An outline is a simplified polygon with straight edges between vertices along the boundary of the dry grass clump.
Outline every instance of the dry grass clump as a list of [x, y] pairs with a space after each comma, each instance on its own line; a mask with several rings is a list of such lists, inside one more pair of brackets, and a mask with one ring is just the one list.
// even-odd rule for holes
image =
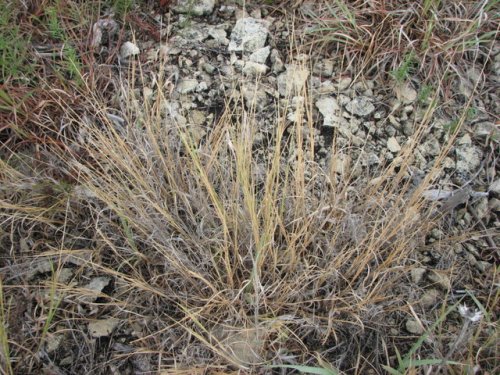
[[[403, 335], [405, 319], [418, 313], [432, 322], [448, 303], [430, 313], [418, 310], [416, 286], [408, 284], [409, 274], [427, 235], [439, 218], [420, 194], [432, 183], [448, 150], [444, 147], [434, 169], [417, 185], [411, 175], [412, 151], [423, 137], [432, 114], [432, 105], [397, 159], [382, 170], [363, 169], [361, 158], [335, 163], [346, 150], [331, 149], [331, 165], [319, 166], [313, 140], [314, 121], [308, 100], [299, 111], [307, 122], [286, 123], [286, 107], [277, 114], [275, 132], [263, 140], [257, 135], [259, 124], [254, 112], [233, 95], [222, 117], [207, 130], [188, 124], [177, 124], [161, 89], [153, 102], [142, 103], [126, 82], [112, 82], [104, 67], [95, 68], [95, 56], [76, 42], [80, 67], [70, 51], [42, 50], [36, 55], [45, 79], [13, 86], [10, 73], [2, 73], [6, 83], [0, 88], [0, 141], [0, 365], [2, 373], [91, 373], [272, 373], [271, 366], [290, 365], [332, 366], [348, 373], [383, 373], [382, 365], [397, 366], [395, 348], [406, 354], [416, 337]], [[384, 9], [379, 1], [373, 9], [361, 2], [335, 2], [324, 9], [342, 17], [315, 18], [341, 48], [347, 64], [362, 61], [361, 73], [373, 65], [380, 71], [417, 67], [429, 75], [469, 54], [481, 61], [484, 47], [492, 40], [490, 20], [484, 18], [490, 3], [441, 5], [434, 1], [405, 7], [403, 14], [395, 7]], [[431, 339], [410, 354], [411, 359], [433, 357], [473, 365], [480, 361], [494, 370], [494, 317], [478, 327], [465, 350], [454, 342], [454, 331]], [[61, 8], [45, 11], [34, 2], [21, 21], [38, 12], [44, 26], [38, 38], [39, 44], [82, 40], [90, 18], [73, 3], [67, 17], [55, 17]], [[492, 285], [480, 302], [487, 313], [494, 310], [499, 298]], [[121, 98], [122, 110], [117, 112], [106, 106], [112, 96]], [[457, 373], [464, 367], [432, 363]], [[479, 11], [473, 22], [460, 22], [475, 10]], [[404, 43], [404, 39], [427, 40], [426, 44]], [[455, 39], [450, 39], [449, 30], [459, 33]], [[160, 71], [156, 87], [163, 87]], [[479, 38], [475, 48], [467, 42]], [[102, 61], [112, 60], [113, 50]], [[449, 343], [454, 350], [440, 350]], [[138, 74], [128, 81], [141, 81]]]
[[[60, 133], [58, 140], [68, 148], [46, 146], [48, 163], [70, 179], [65, 183], [31, 171], [23, 174], [13, 158], [2, 162], [1, 218], [2, 228], [2, 323], [3, 361], [7, 373], [34, 372], [61, 362], [74, 373], [107, 373], [131, 368], [145, 372], [239, 369], [246, 373], [263, 371], [272, 365], [328, 363], [351, 374], [382, 370], [380, 366], [394, 362], [393, 339], [403, 352], [412, 339], [391, 336], [390, 328], [399, 329], [410, 310], [410, 287], [403, 283], [412, 267], [414, 256], [433, 224], [421, 194], [439, 170], [432, 171], [420, 185], [413, 185], [407, 170], [431, 112], [397, 160], [370, 182], [355, 172], [358, 160], [344, 165], [344, 170], [324, 170], [314, 160], [314, 146], [306, 136], [313, 131], [313, 121], [306, 107], [301, 108], [308, 125], [289, 124], [277, 113], [275, 132], [262, 144], [254, 137], [259, 126], [252, 110], [237, 100], [229, 101], [224, 114], [205, 136], [196, 126], [177, 124], [168, 113], [168, 99], [160, 91], [154, 103], [137, 106], [133, 88], [121, 85], [127, 116], [122, 123], [111, 117], [99, 98], [87, 93], [88, 107], [94, 109], [84, 117], [67, 110], [75, 126]], [[93, 338], [91, 323], [115, 317], [114, 335]], [[53, 340], [61, 340], [65, 345], [52, 352]], [[20, 322], [15, 311], [22, 311], [29, 319]], [[29, 164], [30, 154], [18, 163]], [[332, 149], [333, 160], [339, 150]]]

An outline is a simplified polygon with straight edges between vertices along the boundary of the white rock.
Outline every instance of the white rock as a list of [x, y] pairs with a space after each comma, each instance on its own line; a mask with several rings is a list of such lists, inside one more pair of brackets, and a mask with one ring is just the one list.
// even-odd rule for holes
[[427, 140], [422, 146], [422, 152], [424, 155], [437, 156], [441, 151], [441, 146], [438, 141], [433, 135], [429, 135]]
[[403, 104], [407, 104], [412, 103], [416, 100], [417, 96], [417, 91], [412, 88], [409, 84], [406, 84], [399, 86], [395, 89], [397, 97]]
[[390, 137], [387, 141], [387, 146], [388, 150], [392, 153], [396, 153], [400, 151], [401, 149], [401, 147], [395, 137]]
[[194, 24], [189, 24], [189, 26], [179, 30], [176, 36], [175, 36], [170, 40], [176, 46], [183, 49], [190, 45], [194, 43], [200, 43], [209, 37], [209, 30], [216, 30], [202, 25], [193, 23]]
[[495, 198], [491, 198], [493, 199], [489, 199], [488, 204], [489, 209], [493, 212], [500, 212], [500, 200], [499, 200]]
[[364, 164], [370, 166], [376, 165], [380, 164], [380, 158], [373, 152], [366, 155], [366, 159], [364, 160]]
[[355, 98], [351, 101], [345, 106], [346, 110], [350, 113], [362, 117], [367, 116], [372, 113], [375, 109], [375, 107], [367, 97], [361, 96]]
[[249, 56], [249, 60], [253, 62], [261, 64], [265, 64], [268, 57], [269, 57], [270, 53], [270, 48], [271, 47], [268, 46], [258, 49]]
[[190, 93], [195, 91], [198, 85], [198, 81], [195, 79], [183, 79], [178, 85], [177, 90], [179, 93], [184, 94]]
[[471, 138], [469, 134], [466, 134], [463, 136], [457, 141], [459, 145], [471, 145], [472, 143], [472, 142]]
[[242, 87], [242, 93], [245, 103], [248, 108], [255, 108], [261, 110], [267, 105], [268, 101], [267, 95], [265, 91], [259, 87], [252, 84], [247, 84]]
[[197, 110], [191, 110], [189, 114], [189, 118], [192, 122], [195, 125], [199, 126], [203, 124], [205, 122], [206, 118], [204, 112]]
[[497, 194], [500, 195], [500, 178], [498, 178], [490, 185], [489, 190], [489, 191]]
[[314, 64], [313, 69], [313, 73], [317, 75], [319, 75], [323, 77], [329, 77], [332, 75], [333, 71], [334, 63], [333, 65], [333, 60], [328, 59], [324, 59]]
[[340, 115], [341, 108], [336, 99], [332, 97], [325, 97], [318, 100], [315, 104], [318, 109], [323, 116], [323, 126], [330, 127], [338, 127], [340, 123], [343, 119]]
[[120, 51], [120, 56], [122, 59], [126, 59], [130, 57], [131, 56], [137, 55], [140, 53], [140, 49], [133, 43], [129, 41], [127, 41], [121, 46]]
[[451, 287], [451, 282], [448, 276], [444, 273], [433, 270], [428, 276], [429, 280], [433, 282], [445, 290], [449, 290]]
[[449, 198], [454, 194], [451, 190], [437, 189], [428, 189], [423, 192], [422, 195], [425, 199], [427, 199], [431, 201], [437, 201]]
[[474, 131], [474, 136], [477, 138], [497, 137], [497, 139], [500, 135], [500, 127], [495, 125], [494, 123], [486, 121], [485, 121], [473, 125]]
[[227, 35], [226, 30], [220, 27], [213, 27], [213, 26], [208, 28], [208, 35], [212, 37], [218, 45], [228, 45], [229, 43], [229, 39], [227, 39]]
[[291, 95], [300, 94], [306, 82], [309, 75], [309, 71], [307, 68], [295, 65], [286, 65], [286, 71], [278, 76], [278, 90], [281, 96], [287, 97]]
[[89, 283], [84, 286], [83, 288], [91, 290], [96, 292], [99, 293], [110, 283], [111, 279], [108, 277], [97, 277], [92, 279]]
[[413, 319], [408, 319], [406, 322], [405, 326], [407, 331], [413, 334], [419, 335], [423, 333], [425, 331], [424, 330], [421, 324], [417, 321]]
[[83, 299], [84, 302], [89, 303], [95, 301], [99, 296], [104, 288], [110, 284], [111, 278], [107, 277], [97, 277], [92, 279], [89, 283], [84, 286], [83, 285], [83, 289], [87, 289], [93, 293], [87, 293], [87, 294]]
[[178, 5], [173, 9], [179, 13], [184, 13], [189, 15], [191, 14], [197, 16], [208, 15], [212, 13], [215, 5], [215, 0], [178, 0]]
[[475, 172], [479, 167], [481, 163], [482, 154], [481, 150], [477, 147], [472, 145], [464, 145], [456, 148], [456, 155], [457, 159], [456, 166], [457, 171], [462, 173], [466, 173]]
[[335, 93], [337, 90], [336, 86], [334, 85], [332, 81], [328, 80], [325, 80], [319, 84], [319, 86], [317, 90], [318, 95], [323, 95]]
[[276, 74], [280, 73], [281, 72], [285, 69], [285, 66], [280, 56], [280, 54], [278, 50], [274, 48], [271, 52], [270, 58], [272, 65], [272, 72]]
[[59, 335], [51, 334], [49, 333], [45, 338], [45, 349], [48, 353], [52, 353], [56, 351], [60, 346], [64, 338], [64, 335]]
[[264, 47], [265, 45], [268, 34], [268, 30], [264, 21], [256, 19], [250, 17], [246, 17], [238, 20], [232, 31], [228, 48], [229, 52], [237, 51], [254, 52], [259, 49]]
[[88, 326], [89, 332], [91, 336], [95, 338], [104, 337], [110, 335], [116, 327], [120, 321], [115, 318], [91, 321]]
[[244, 74], [252, 76], [257, 76], [266, 74], [269, 68], [264, 64], [257, 63], [252, 61], [247, 61], [242, 70]]
[[426, 273], [426, 269], [424, 268], [415, 268], [411, 270], [411, 277], [414, 284], [418, 284], [422, 279], [425, 273]]
[[62, 268], [58, 275], [58, 282], [66, 284], [70, 281], [73, 276], [73, 269], [69, 268]]
[[208, 90], [208, 86], [207, 82], [203, 81], [199, 83], [198, 84], [195, 91], [198, 92], [206, 91]]
[[337, 86], [339, 91], [345, 91], [350, 86], [352, 82], [352, 78], [350, 77], [344, 77], [339, 79]]

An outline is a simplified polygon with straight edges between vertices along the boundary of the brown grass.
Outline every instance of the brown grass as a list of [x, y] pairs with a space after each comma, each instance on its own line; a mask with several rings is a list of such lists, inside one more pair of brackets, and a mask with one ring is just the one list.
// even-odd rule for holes
[[[437, 107], [429, 105], [423, 120], [415, 125], [415, 134], [392, 164], [360, 176], [355, 170], [361, 161], [354, 158], [339, 172], [333, 164], [319, 165], [312, 135], [315, 124], [307, 91], [303, 108], [299, 108], [306, 122], [285, 123], [286, 107], [276, 114], [275, 130], [263, 144], [255, 141], [258, 125], [254, 110], [231, 96], [221, 117], [204, 136], [196, 126], [181, 126], [166, 115], [165, 102], [169, 97], [160, 91], [153, 102], [136, 105], [134, 82], [143, 82], [142, 66], [132, 65], [123, 80], [115, 80], [102, 68], [86, 67], [81, 81], [54, 87], [42, 79], [43, 102], [30, 113], [31, 104], [21, 104], [18, 111], [5, 112], [9, 130], [22, 129], [15, 136], [9, 133], [1, 149], [0, 172], [0, 361], [2, 373], [123, 373], [128, 370], [146, 373], [187, 374], [271, 373], [270, 367], [291, 364], [333, 367], [351, 374], [384, 373], [383, 365], [396, 366], [396, 349], [405, 355], [417, 338], [403, 333], [405, 319], [414, 316], [428, 329], [450, 307], [447, 300], [434, 309], [419, 308], [420, 290], [408, 281], [430, 231], [441, 224], [434, 205], [423, 200], [422, 193], [439, 177], [442, 162], [455, 139], [451, 136], [432, 169], [419, 185], [413, 185], [410, 172], [415, 150], [423, 138]], [[336, 3], [313, 20], [323, 26], [329, 48], [341, 48], [345, 66], [358, 74], [368, 73], [371, 65], [381, 74], [397, 70], [408, 55], [414, 52], [420, 76], [439, 74], [440, 80], [434, 98], [443, 90], [443, 71], [457, 68], [458, 58], [471, 56], [480, 63], [485, 55], [482, 45], [471, 46], [466, 42], [491, 30], [490, 20], [472, 17], [473, 5], [429, 6], [409, 5], [405, 12], [376, 1], [373, 9], [357, 1], [347, 4], [355, 19], [326, 17]], [[446, 358], [463, 364], [430, 366], [427, 370], [463, 373], [478, 364], [493, 373], [497, 365], [495, 342], [498, 273], [494, 269], [475, 296], [488, 316], [472, 330], [470, 341]], [[456, 337], [457, 316], [437, 327], [413, 355], [412, 359], [445, 358]], [[120, 320], [110, 337], [92, 338], [88, 322], [114, 317]], [[112, 91], [121, 96], [123, 126], [110, 120]], [[464, 241], [482, 231], [441, 240], [443, 251], [450, 251], [450, 241]], [[89, 285], [99, 276], [105, 287], [95, 290]], [[331, 161], [344, 151], [331, 146]], [[17, 103], [24, 94], [7, 89]], [[466, 267], [446, 269], [448, 274], [462, 272]], [[63, 340], [57, 350], [51, 351], [54, 340]], [[393, 34], [400, 19], [404, 20], [399, 34]], [[420, 40], [405, 48], [403, 39]], [[417, 373], [418, 368], [411, 365], [406, 373]], [[466, 109], [460, 116], [459, 128], [465, 120]], [[454, 40], [449, 39], [449, 29], [457, 33]], [[160, 67], [158, 87], [164, 78]]]

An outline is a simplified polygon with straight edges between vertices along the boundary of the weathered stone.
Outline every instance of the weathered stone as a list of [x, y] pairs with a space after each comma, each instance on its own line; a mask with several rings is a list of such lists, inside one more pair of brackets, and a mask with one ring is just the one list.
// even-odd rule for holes
[[215, 5], [215, 0], [178, 0], [177, 5], [174, 9], [176, 12], [191, 15], [200, 16], [204, 15], [208, 15], [212, 13]]
[[416, 284], [418, 284], [422, 279], [426, 271], [426, 269], [424, 268], [415, 268], [411, 270], [411, 274], [412, 282]]
[[490, 185], [489, 190], [489, 191], [498, 195], [500, 195], [500, 178], [498, 178]]
[[300, 94], [304, 86], [309, 75], [309, 71], [307, 68], [295, 65], [286, 65], [286, 71], [278, 76], [278, 90], [281, 96], [287, 97], [296, 94]]
[[340, 115], [341, 108], [336, 99], [332, 97], [325, 97], [316, 101], [315, 105], [323, 116], [323, 126], [332, 127], [339, 127], [340, 122], [344, 120]]
[[120, 49], [120, 56], [122, 59], [126, 59], [132, 56], [138, 55], [140, 53], [140, 49], [133, 43], [129, 41], [128, 41], [124, 43], [123, 44]]
[[236, 52], [241, 51], [250, 52], [254, 52], [259, 49], [264, 47], [268, 36], [268, 30], [265, 23], [260, 20], [248, 17], [238, 20], [232, 31], [228, 48], [228, 52]]
[[416, 100], [417, 96], [417, 91], [412, 88], [409, 84], [402, 84], [404, 85], [397, 86], [395, 90], [397, 96], [400, 101], [404, 104], [408, 104], [412, 103]]
[[204, 63], [202, 66], [203, 70], [207, 73], [209, 74], [213, 74], [215, 70], [215, 68], [212, 64], [208, 63]]
[[197, 110], [191, 110], [189, 114], [189, 118], [195, 126], [196, 125], [201, 125], [205, 122], [206, 118], [204, 112]]
[[413, 334], [419, 335], [423, 333], [425, 331], [424, 330], [422, 326], [419, 322], [414, 319], [408, 319], [406, 322], [405, 326], [407, 331]]
[[285, 66], [280, 56], [280, 54], [278, 50], [274, 48], [271, 52], [270, 58], [272, 65], [272, 72], [276, 74], [281, 73], [285, 68]]
[[178, 34], [170, 40], [178, 47], [184, 48], [193, 44], [202, 42], [209, 37], [209, 29], [200, 24], [193, 23], [186, 27], [178, 31]]
[[433, 135], [429, 135], [427, 141], [422, 145], [421, 149], [422, 153], [426, 156], [438, 156], [441, 151], [441, 146], [438, 141]]
[[470, 145], [472, 144], [472, 140], [469, 134], [464, 134], [463, 136], [458, 139], [457, 143], [460, 145]]
[[261, 64], [265, 64], [270, 54], [270, 48], [271, 47], [268, 46], [261, 48], [258, 49], [249, 56], [249, 60], [252, 62]]
[[329, 77], [332, 75], [333, 71], [333, 61], [329, 59], [322, 59], [314, 64], [313, 68], [313, 72], [314, 74], [319, 75], [323, 77]]
[[477, 147], [472, 145], [462, 145], [455, 150], [457, 159], [456, 165], [457, 171], [467, 174], [468, 173], [475, 172], [479, 167], [481, 163], [482, 154], [481, 150]]
[[367, 97], [361, 96], [355, 98], [348, 103], [345, 107], [348, 112], [355, 115], [362, 117], [368, 116], [370, 114], [375, 110], [375, 107]]
[[430, 272], [428, 276], [429, 280], [436, 284], [445, 290], [449, 290], [451, 287], [451, 282], [448, 276], [442, 272], [441, 272], [434, 270]]
[[347, 89], [348, 89], [352, 82], [352, 78], [350, 77], [342, 77], [338, 82], [337, 86], [339, 91], [341, 91], [341, 92]]
[[245, 103], [248, 108], [255, 108], [261, 110], [266, 106], [268, 102], [268, 98], [266, 93], [263, 89], [252, 84], [247, 84], [242, 87], [242, 93]]
[[401, 149], [401, 147], [395, 137], [390, 137], [387, 141], [387, 146], [388, 150], [392, 153], [396, 153], [400, 151]]
[[93, 338], [97, 338], [104, 337], [110, 335], [116, 327], [120, 321], [115, 318], [91, 321], [88, 326], [89, 332]]
[[500, 136], [500, 128], [493, 123], [491, 122], [486, 121], [484, 122], [480, 122], [473, 125], [474, 133], [475, 138], [484, 139], [489, 137], [493, 137], [498, 139]]
[[483, 197], [478, 199], [475, 206], [475, 210], [477, 215], [479, 219], [483, 219], [487, 216], [489, 211], [488, 204], [488, 199], [487, 197]]
[[212, 37], [217, 45], [228, 45], [229, 43], [229, 39], [227, 39], [227, 34], [225, 29], [221, 27], [213, 27], [213, 26], [208, 28], [208, 33], [210, 37]]
[[195, 79], [184, 79], [178, 84], [177, 89], [177, 91], [182, 94], [186, 94], [191, 93], [195, 91], [198, 85], [198, 81]]
[[242, 70], [243, 73], [247, 75], [253, 76], [257, 76], [266, 74], [269, 68], [264, 64], [257, 63], [252, 61], [247, 61]]

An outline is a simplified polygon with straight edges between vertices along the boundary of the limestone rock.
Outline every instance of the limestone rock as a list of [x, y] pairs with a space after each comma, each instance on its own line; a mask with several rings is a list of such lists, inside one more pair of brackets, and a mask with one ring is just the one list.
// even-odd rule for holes
[[350, 113], [358, 116], [363, 117], [370, 115], [375, 109], [375, 107], [367, 97], [361, 96], [355, 98], [351, 101], [345, 106], [346, 110]]
[[110, 318], [108, 319], [96, 320], [89, 323], [88, 328], [90, 333], [92, 337], [96, 338], [108, 336], [116, 327], [120, 321], [115, 318]]
[[252, 61], [248, 61], [244, 66], [242, 70], [242, 72], [246, 75], [253, 76], [257, 76], [266, 74], [269, 68], [265, 64], [257, 63]]
[[191, 93], [195, 91], [198, 85], [198, 81], [195, 79], [184, 79], [178, 84], [177, 89], [177, 91], [182, 94], [186, 94]]
[[413, 334], [419, 335], [423, 333], [425, 331], [424, 330], [422, 326], [419, 322], [414, 319], [408, 319], [406, 322], [405, 326], [407, 331]]
[[249, 56], [249, 60], [252, 62], [261, 64], [265, 64], [268, 57], [269, 57], [270, 53], [270, 48], [271, 47], [268, 46], [261, 48], [258, 49]]
[[176, 12], [181, 13], [198, 16], [208, 15], [212, 13], [215, 5], [215, 0], [178, 0], [177, 6], [173, 8]]
[[387, 141], [387, 146], [388, 150], [392, 153], [398, 153], [401, 149], [401, 147], [395, 137], [390, 137]]
[[228, 52], [236, 52], [243, 51], [252, 53], [259, 49], [264, 47], [268, 36], [268, 30], [264, 21], [248, 17], [245, 18], [242, 18], [237, 21], [235, 26], [232, 31], [228, 48]]
[[296, 94], [300, 94], [304, 86], [309, 75], [309, 71], [307, 68], [296, 65], [286, 65], [286, 71], [278, 76], [278, 90], [281, 96], [287, 97]]
[[325, 97], [316, 101], [315, 105], [323, 116], [323, 126], [330, 127], [338, 127], [340, 123], [343, 119], [340, 115], [341, 108], [336, 99], [332, 97]]
[[413, 283], [418, 284], [422, 279], [426, 271], [426, 269], [424, 268], [415, 268], [411, 270], [411, 276]]
[[433, 282], [445, 290], [449, 290], [451, 287], [451, 282], [448, 276], [445, 274], [441, 272], [434, 270], [428, 275], [429, 280]]
[[482, 152], [478, 147], [471, 145], [462, 145], [456, 149], [456, 154], [457, 160], [456, 165], [457, 171], [465, 174], [475, 172], [479, 167], [481, 163], [482, 156]]
[[267, 94], [263, 89], [252, 84], [247, 84], [242, 87], [242, 93], [245, 103], [248, 108], [252, 108], [254, 107], [259, 110], [261, 110], [267, 105], [268, 101]]
[[129, 41], [128, 41], [124, 43], [123, 44], [120, 49], [120, 57], [125, 60], [126, 59], [132, 56], [138, 55], [140, 53], [140, 49], [133, 43]]
[[409, 104], [414, 102], [417, 98], [417, 91], [414, 89], [408, 84], [405, 84], [398, 86], [395, 91], [399, 101], [400, 101], [404, 104]]
[[498, 195], [500, 195], [500, 178], [498, 178], [490, 185], [489, 190], [489, 191], [494, 193]]

